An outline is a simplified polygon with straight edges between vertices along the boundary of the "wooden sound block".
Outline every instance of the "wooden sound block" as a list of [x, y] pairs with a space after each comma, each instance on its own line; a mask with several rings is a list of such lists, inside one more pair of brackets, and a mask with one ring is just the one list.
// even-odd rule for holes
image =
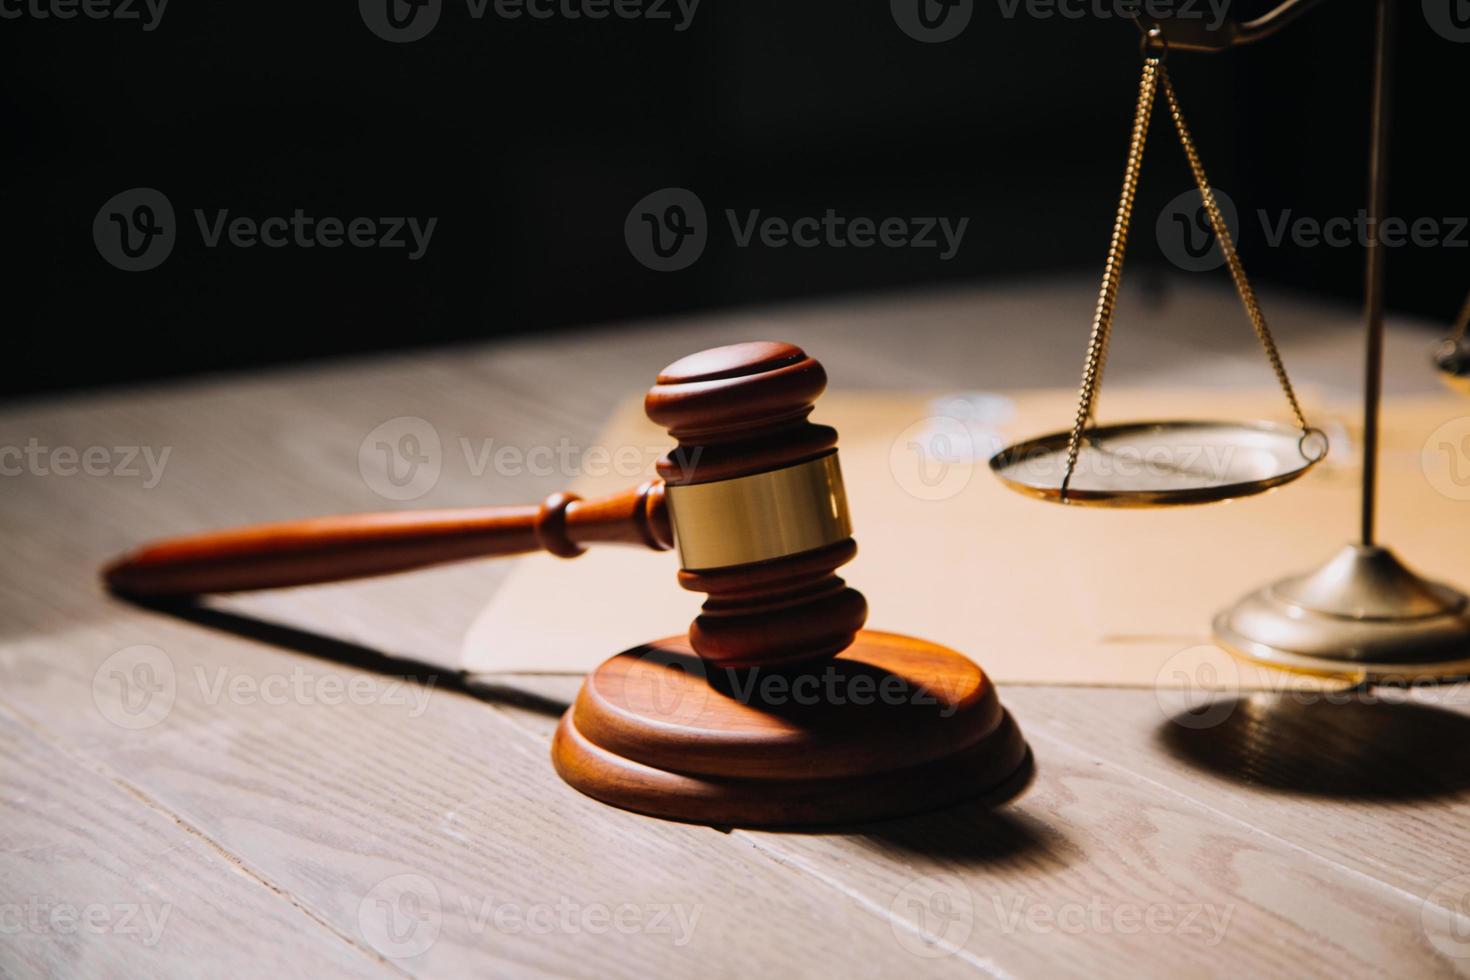
[[553, 763], [563, 779], [583, 793], [617, 807], [669, 819], [729, 826], [791, 826], [856, 822], [916, 813], [974, 799], [1003, 800], [1024, 785], [1030, 762], [1025, 741], [981, 668], [953, 650], [911, 637], [866, 630], [837, 658], [790, 672], [709, 666], [693, 653], [686, 636], [668, 638], [623, 652], [604, 663], [587, 678], [573, 707], [562, 718], [553, 743]]

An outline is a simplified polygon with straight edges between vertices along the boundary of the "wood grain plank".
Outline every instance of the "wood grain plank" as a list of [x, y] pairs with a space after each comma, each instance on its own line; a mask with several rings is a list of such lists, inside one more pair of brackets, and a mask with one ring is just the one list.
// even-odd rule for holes
[[[2, 677], [7, 696], [33, 724], [144, 792], [311, 915], [408, 972], [639, 976], [700, 971], [715, 976], [746, 976], [778, 963], [792, 976], [884, 976], [902, 968], [908, 955], [876, 911], [716, 830], [655, 822], [603, 807], [565, 787], [550, 769], [545, 740], [531, 737], [474, 697], [364, 674], [141, 612], [102, 629], [8, 644]], [[167, 655], [150, 679], [172, 676], [172, 704], [155, 725], [134, 731], [111, 724], [140, 692], [128, 682], [93, 698], [93, 679], [119, 645], [142, 641]], [[943, 964], [943, 975], [970, 975], [974, 966], [959, 960]]]
[[0, 785], [4, 786], [0, 823], [0, 974], [13, 977], [62, 975], [196, 977], [205, 952], [215, 974], [270, 972], [282, 976], [399, 976], [377, 953], [333, 931], [126, 786], [88, 769], [43, 740], [0, 708]]
[[[1042, 763], [1036, 788], [1001, 814], [962, 810], [845, 835], [728, 835], [621, 815], [576, 796], [554, 779], [544, 753], [547, 712], [570, 696], [576, 679], [506, 679], [483, 702], [436, 687], [418, 710], [420, 687], [377, 674], [354, 703], [324, 703], [368, 670], [409, 671], [380, 661], [383, 653], [448, 664], [468, 623], [507, 569], [494, 561], [367, 582], [230, 599], [221, 608], [305, 628], [317, 639], [216, 617], [191, 623], [119, 606], [100, 595], [93, 576], [101, 561], [139, 539], [224, 524], [335, 511], [531, 501], [564, 486], [579, 474], [477, 467], [485, 447], [592, 446], [607, 414], [665, 363], [700, 347], [763, 336], [793, 340], [822, 358], [837, 387], [1000, 387], [1074, 383], [1094, 288], [1090, 279], [813, 304], [384, 358], [9, 406], [0, 412], [0, 445], [145, 447], [172, 452], [159, 485], [126, 476], [5, 476], [0, 529], [11, 551], [0, 575], [0, 691], [17, 716], [89, 773], [108, 772], [199, 833], [200, 845], [277, 892], [302, 921], [284, 929], [294, 943], [316, 930], [341, 936], [405, 971], [641, 975], [677, 972], [881, 975], [922, 969], [944, 975], [1245, 968], [1272, 972], [1445, 972], [1463, 963], [1444, 959], [1419, 925], [1418, 896], [1435, 872], [1434, 847], [1462, 849], [1461, 800], [1440, 799], [1390, 815], [1379, 856], [1348, 862], [1384, 810], [1340, 808], [1332, 800], [1283, 801], [1250, 786], [1221, 788], [1148, 744], [1147, 693], [1126, 692], [1128, 711], [1079, 704], [1076, 725], [1061, 725], [1070, 691], [1015, 705]], [[1125, 296], [1109, 381], [1130, 384], [1256, 385], [1269, 378], [1234, 298], [1225, 286]], [[385, 420], [422, 418], [440, 438], [441, 477], [420, 499], [387, 502], [358, 467], [361, 447]], [[109, 723], [93, 683], [110, 656], [139, 644], [164, 651], [177, 684], [171, 712], [154, 727], [134, 732]], [[1297, 381], [1342, 390], [1358, 380], [1335, 359], [1354, 314], [1269, 295], [1267, 306]], [[1390, 331], [1391, 390], [1427, 383], [1417, 333]], [[1287, 831], [1343, 821], [1349, 838], [1338, 850], [1308, 849]], [[1230, 917], [1219, 943], [1178, 921], [1194, 907]], [[303, 671], [310, 694], [265, 703], [260, 685], [288, 684]], [[68, 848], [70, 830], [30, 823], [34, 848]], [[579, 919], [539, 934], [523, 915], [556, 916], [570, 902]], [[1175, 916], [1165, 933], [1115, 919], [1119, 912]], [[688, 943], [676, 946], [677, 910], [700, 914]], [[228, 898], [232, 879], [201, 871], [198, 886]], [[630, 905], [628, 934], [601, 917]], [[65, 795], [40, 782], [34, 796], [49, 808]], [[84, 786], [74, 794], [78, 807], [109, 795]], [[1104, 930], [1085, 921], [1098, 902], [1108, 905]], [[1082, 910], [1080, 932], [1054, 918]]]
[[[1467, 965], [1446, 955], [1422, 925], [1423, 905], [1377, 882], [1342, 874], [1337, 866], [1218, 815], [1184, 796], [1164, 792], [1124, 771], [1028, 728], [1037, 757], [1038, 781], [1019, 802], [996, 815], [963, 809], [888, 826], [868, 837], [800, 837], [753, 833], [759, 846], [782, 858], [820, 868], [842, 867], [845, 886], [912, 916], [915, 924], [962, 949], [983, 953], [1009, 974], [1226, 975], [1370, 976], [1389, 965], [1412, 975], [1451, 975]], [[969, 910], [959, 919], [946, 918], [946, 910]]]
[[[1256, 824], [1251, 815], [1266, 801], [1245, 787], [1200, 803], [1188, 789], [1165, 789], [1179, 764], [1162, 757], [1140, 772], [1131, 770], [1128, 747], [1153, 736], [1148, 725], [1130, 724], [1154, 702], [1153, 692], [1007, 687], [1002, 697], [1031, 740], [1038, 766], [1035, 782], [1019, 800], [995, 812], [972, 806], [827, 836], [738, 831], [780, 861], [792, 863], [874, 907], [907, 919], [935, 957], [964, 956], [1003, 974], [1233, 975], [1242, 969], [1258, 974], [1369, 976], [1387, 962], [1418, 975], [1470, 974], [1470, 962], [1447, 954], [1457, 936], [1470, 934], [1470, 918], [1456, 919], [1454, 908], [1431, 906], [1380, 878], [1351, 869]], [[1424, 851], [1413, 853], [1414, 841], [1436, 840], [1452, 851], [1464, 832], [1465, 806], [1447, 807], [1425, 827], [1403, 827], [1398, 856], [1439, 882], [1458, 872]], [[564, 698], [576, 687], [571, 678], [519, 677], [499, 680], [531, 697]], [[1068, 705], [1098, 694], [1114, 711], [1081, 712], [1063, 729], [1036, 701], [1065, 713]], [[1301, 837], [1322, 831], [1330, 809], [1310, 803], [1297, 816]], [[503, 704], [525, 729], [549, 738], [550, 724], [534, 710]]]
[[1214, 697], [1186, 713], [1181, 694], [1094, 689], [1013, 688], [1010, 697], [1048, 735], [1208, 807], [1228, 821], [1241, 823], [1422, 900], [1447, 880], [1470, 871], [1470, 684], [1412, 691], [1301, 692]]
[[[444, 389], [445, 380], [388, 371], [369, 398], [348, 385], [249, 383], [250, 392], [178, 391], [115, 411], [42, 413], [8, 420], [3, 435], [29, 432], [52, 444], [121, 444], [146, 437], [175, 451], [167, 479], [152, 490], [118, 478], [22, 477], [9, 486], [19, 507], [0, 515], [0, 524], [37, 543], [26, 576], [9, 575], [3, 600], [10, 637], [0, 650], [4, 688], [30, 723], [129, 779], [307, 910], [370, 947], [376, 938], [402, 968], [432, 973], [476, 969], [580, 975], [681, 971], [703, 962], [715, 976], [754, 972], [777, 957], [795, 972], [880, 975], [905, 955], [880, 918], [731, 838], [706, 829], [662, 827], [594, 805], [564, 788], [552, 773], [544, 750], [479, 702], [440, 693], [417, 718], [412, 703], [387, 703], [393, 681], [377, 681], [367, 704], [265, 703], [259, 685], [289, 681], [302, 669], [312, 684], [351, 680], [352, 668], [280, 653], [277, 649], [108, 601], [94, 586], [94, 565], [115, 540], [173, 530], [165, 525], [265, 517], [292, 501], [365, 494], [354, 457], [340, 455], [334, 464], [290, 446], [292, 417], [327, 417], [319, 432], [342, 432], [355, 447], [385, 407], [385, 385], [407, 398], [386, 411], [430, 411], [411, 400], [415, 391]], [[289, 608], [328, 621], [338, 638], [364, 636], [375, 648], [432, 660], [436, 638], [457, 644], [459, 625], [414, 626], [424, 614], [411, 576], [385, 585], [389, 612], [337, 601], [323, 589], [268, 596], [263, 608]], [[114, 652], [152, 645], [168, 656], [177, 695], [166, 720], [135, 733], [109, 725], [91, 696], [98, 670]], [[515, 914], [556, 915], [569, 903], [593, 919], [540, 935]], [[395, 914], [407, 944], [364, 931], [364, 910]], [[415, 949], [414, 905], [435, 908], [433, 946]], [[467, 588], [444, 602], [468, 619], [483, 600]], [[221, 445], [217, 398], [243, 423]], [[698, 916], [693, 937], [680, 946], [678, 912]], [[212, 474], [240, 471], [249, 458], [250, 481], [219, 481]], [[471, 583], [485, 578], [482, 566], [451, 572]], [[239, 680], [255, 693], [220, 696]], [[609, 927], [602, 915], [634, 915]], [[973, 972], [957, 962], [946, 973]]]

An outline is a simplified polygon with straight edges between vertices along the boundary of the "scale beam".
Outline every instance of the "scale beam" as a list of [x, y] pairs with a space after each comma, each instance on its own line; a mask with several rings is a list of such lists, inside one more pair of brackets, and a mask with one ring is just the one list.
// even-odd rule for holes
[[1149, 37], [1142, 21], [1138, 21], [1140, 28], [1146, 32], [1144, 44], [1148, 52], [1158, 54], [1166, 51], [1189, 51], [1201, 53], [1216, 53], [1260, 41], [1275, 35], [1321, 2], [1323, 0], [1286, 0], [1262, 16], [1249, 21], [1228, 20], [1212, 30], [1199, 20], [1172, 20], [1155, 22], [1155, 26], [1168, 28], [1166, 38]]

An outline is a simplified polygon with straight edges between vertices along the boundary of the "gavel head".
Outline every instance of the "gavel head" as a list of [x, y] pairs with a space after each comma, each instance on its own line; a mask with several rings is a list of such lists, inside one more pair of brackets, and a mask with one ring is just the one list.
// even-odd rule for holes
[[676, 361], [663, 370], [644, 401], [648, 417], [667, 428], [679, 444], [657, 464], [681, 562], [680, 585], [709, 596], [690, 630], [690, 644], [705, 661], [728, 667], [796, 667], [833, 657], [849, 646], [866, 619], [866, 600], [833, 573], [856, 554], [836, 451], [837, 431], [807, 420], [827, 382], [822, 366], [790, 343], [751, 342], [707, 350]]

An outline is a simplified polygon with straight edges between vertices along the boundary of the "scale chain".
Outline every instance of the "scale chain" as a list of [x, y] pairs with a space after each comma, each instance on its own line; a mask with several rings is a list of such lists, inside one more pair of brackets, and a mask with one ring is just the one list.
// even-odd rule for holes
[[[1079, 390], [1079, 402], [1068, 445], [1066, 462], [1059, 497], [1065, 503], [1088, 425], [1095, 424], [1096, 405], [1106, 362], [1127, 240], [1150, 119], [1160, 81], [1177, 132], [1218, 245], [1225, 258], [1237, 292], [1285, 396], [1303, 440], [1314, 431], [1307, 422], [1271, 332], [1249, 281], [1184, 119], [1177, 96], [1161, 56], [1145, 57], [1121, 196], [1108, 253]], [[1470, 300], [1458, 325], [1461, 335], [1470, 319]]]
[[1265, 351], [1287, 400], [1297, 425], [1305, 436], [1310, 430], [1270, 330], [1246, 274], [1187, 127], [1174, 89], [1166, 68], [1161, 68], [1162, 83], [1169, 109], [1219, 247], [1226, 260], [1233, 281], [1258, 338]]
[[1116, 215], [1090, 337], [1079, 393], [1079, 404], [1069, 441], [1064, 473], [1060, 488], [1060, 500], [1065, 502], [1080, 450], [1084, 431], [1094, 412], [1111, 330], [1140, 170], [1162, 62], [1158, 57], [1149, 57], [1144, 63], [1119, 206]]

